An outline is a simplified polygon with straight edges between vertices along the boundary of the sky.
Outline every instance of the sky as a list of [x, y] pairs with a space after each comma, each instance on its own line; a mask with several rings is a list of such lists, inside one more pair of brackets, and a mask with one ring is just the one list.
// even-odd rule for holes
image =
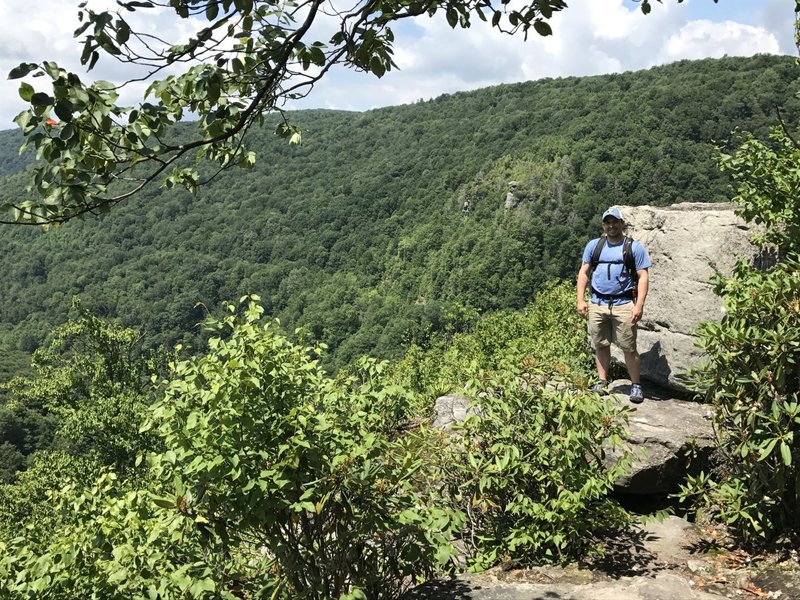
[[[532, 33], [527, 41], [498, 33], [477, 19], [469, 30], [451, 30], [442, 14], [404, 22], [395, 28], [395, 61], [399, 67], [380, 78], [346, 69], [331, 70], [304, 101], [289, 108], [326, 108], [358, 111], [431, 99], [443, 94], [548, 77], [583, 76], [637, 70], [685, 59], [728, 56], [749, 56], [759, 53], [798, 55], [794, 40], [794, 0], [683, 0], [651, 1], [654, 9], [646, 17], [635, 0], [567, 0], [569, 6], [550, 21], [555, 34], [544, 39]], [[79, 64], [80, 44], [71, 34], [77, 26], [78, 0], [0, 0], [0, 72], [6, 73], [22, 62], [54, 61], [77, 74], [85, 81], [103, 79], [118, 82], [128, 78], [124, 65], [104, 56], [89, 75]], [[26, 106], [17, 93], [20, 82], [0, 78], [0, 130], [15, 127], [12, 118]], [[145, 25], [153, 31], [176, 40], [186, 35], [188, 23], [165, 12]], [[129, 104], [141, 99], [145, 84], [127, 86], [123, 98]], [[89, 6], [99, 9], [115, 3], [111, 0], [89, 0]]]

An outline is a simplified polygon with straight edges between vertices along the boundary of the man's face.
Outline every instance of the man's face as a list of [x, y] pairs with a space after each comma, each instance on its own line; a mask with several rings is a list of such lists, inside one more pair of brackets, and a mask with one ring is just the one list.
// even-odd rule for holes
[[622, 229], [623, 221], [610, 216], [603, 219], [603, 228], [607, 236], [613, 238], [617, 237], [622, 234]]

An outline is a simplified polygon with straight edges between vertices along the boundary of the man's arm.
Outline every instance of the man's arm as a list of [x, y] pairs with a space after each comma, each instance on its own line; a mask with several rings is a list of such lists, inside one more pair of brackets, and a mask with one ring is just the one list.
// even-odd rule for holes
[[637, 323], [642, 318], [644, 306], [649, 289], [649, 269], [641, 269], [637, 271], [638, 280], [637, 285], [637, 298], [631, 314], [631, 323]]
[[583, 262], [579, 271], [577, 279], [577, 310], [580, 315], [585, 317], [588, 312], [588, 305], [585, 296], [589, 281], [588, 275], [590, 266], [589, 263]]

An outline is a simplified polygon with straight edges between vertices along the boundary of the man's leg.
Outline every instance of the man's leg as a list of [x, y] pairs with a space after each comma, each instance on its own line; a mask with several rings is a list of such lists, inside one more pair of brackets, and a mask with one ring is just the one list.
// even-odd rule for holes
[[611, 350], [610, 346], [598, 346], [595, 351], [596, 366], [599, 380], [604, 381], [608, 381], [608, 375], [611, 359]]
[[631, 315], [633, 303], [627, 303], [613, 307], [614, 317], [615, 341], [623, 353], [629, 377], [632, 383], [636, 384], [640, 383], [640, 356], [636, 347], [637, 329], [636, 324], [631, 324]]
[[609, 308], [591, 303], [589, 307], [588, 318], [588, 327], [590, 336], [595, 352], [596, 365], [598, 374], [599, 383], [592, 387], [594, 391], [603, 391], [607, 388], [608, 375], [611, 359], [611, 351], [610, 347], [612, 336], [612, 328], [613, 324]]
[[630, 380], [634, 384], [640, 384], [640, 356], [637, 350], [632, 352], [624, 352], [624, 357]]
[[631, 382], [630, 401], [636, 404], [641, 403], [644, 399], [644, 394], [640, 382], [640, 356], [636, 348], [637, 326], [631, 322], [632, 303], [627, 303], [618, 307], [617, 312], [617, 322], [616, 326], [617, 342], [624, 354], [626, 365]]

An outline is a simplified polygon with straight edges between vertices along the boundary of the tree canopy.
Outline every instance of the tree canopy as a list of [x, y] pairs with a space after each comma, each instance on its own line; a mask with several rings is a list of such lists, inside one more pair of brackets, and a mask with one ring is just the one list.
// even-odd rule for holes
[[[380, 77], [394, 67], [392, 25], [404, 19], [444, 12], [451, 27], [469, 28], [476, 18], [505, 33], [551, 35], [550, 18], [568, 6], [564, 0], [392, 0], [366, 0], [344, 9], [330, 0], [275, 1], [271, 0], [117, 0], [118, 9], [95, 12], [83, 1], [79, 6], [80, 25], [74, 35], [82, 40], [81, 63], [91, 70], [104, 55], [130, 66], [131, 79], [119, 84], [101, 80], [86, 83], [54, 62], [22, 63], [10, 72], [10, 79], [37, 75], [51, 84], [50, 90], [38, 90], [23, 80], [18, 93], [31, 106], [14, 118], [25, 137], [24, 145], [33, 145], [42, 163], [35, 170], [28, 198], [8, 204], [15, 222], [41, 224], [60, 223], [82, 214], [101, 212], [139, 192], [147, 183], [164, 178], [166, 184], [194, 190], [205, 181], [187, 159], [191, 156], [213, 160], [219, 170], [233, 166], [252, 167], [256, 156], [243, 144], [246, 131], [272, 112], [282, 114], [286, 101], [306, 96], [334, 65], [339, 64]], [[200, 24], [188, 39], [178, 42], [157, 37], [136, 26], [138, 21], [165, 9], [190, 26]], [[148, 83], [143, 102], [131, 107], [119, 104], [120, 88], [135, 81]], [[276, 133], [297, 142], [301, 132], [284, 117], [277, 122]], [[176, 138], [172, 127], [188, 116], [197, 118], [197, 128]], [[640, 0], [643, 13], [651, 12], [650, 0]]]
[[[319, 110], [292, 112], [287, 116], [308, 132], [302, 145], [288, 145], [267, 127], [254, 127], [246, 141], [263, 158], [251, 169], [225, 171], [191, 197], [185, 190], [152, 185], [101, 219], [76, 220], [46, 234], [34, 227], [0, 227], [0, 269], [6, 276], [0, 311], [0, 369], [16, 351], [30, 352], [46, 341], [47, 332], [66, 321], [73, 295], [96, 313], [141, 331], [148, 347], [201, 343], [196, 324], [225, 300], [253, 292], [263, 297], [265, 309], [290, 331], [300, 326], [329, 346], [325, 368], [341, 367], [365, 352], [381, 358], [395, 357], [411, 339], [423, 344], [429, 333], [463, 325], [470, 312], [523, 307], [549, 278], [574, 278], [581, 246], [598, 231], [599, 208], [618, 203], [662, 206], [685, 201], [725, 201], [729, 182], [712, 159], [712, 140], [725, 140], [733, 129], [752, 131], [759, 139], [767, 137], [776, 105], [792, 125], [800, 114], [794, 59], [765, 55], [681, 62], [644, 71], [503, 85], [364, 113]], [[0, 179], [0, 204], [22, 197], [27, 174], [20, 169]], [[20, 134], [0, 131], [0, 165], [10, 169]], [[504, 209], [511, 180], [516, 182], [516, 208]], [[211, 176], [212, 164], [197, 165], [201, 174]], [[194, 126], [180, 123], [179, 135]]]

